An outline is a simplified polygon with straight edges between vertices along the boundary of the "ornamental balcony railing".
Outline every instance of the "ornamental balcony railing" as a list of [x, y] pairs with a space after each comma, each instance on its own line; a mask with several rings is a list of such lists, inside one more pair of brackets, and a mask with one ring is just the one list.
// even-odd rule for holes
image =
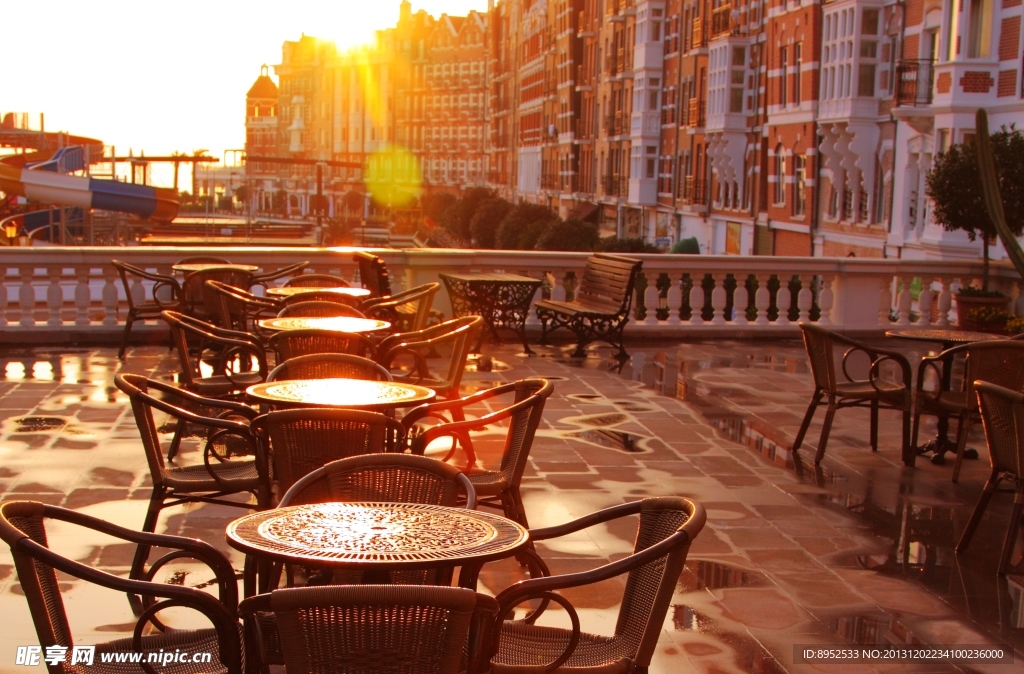
[[[849, 332], [878, 333], [892, 327], [913, 328], [942, 327], [957, 323], [952, 297], [957, 287], [975, 282], [983, 274], [982, 261], [769, 257], [637, 254], [643, 261], [643, 274], [637, 287], [636, 314], [625, 330], [630, 334], [646, 335], [671, 334], [796, 335], [796, 321], [809, 320]], [[111, 259], [123, 259], [146, 269], [169, 274], [172, 263], [185, 256], [210, 255], [258, 265], [266, 271], [308, 259], [308, 271], [335, 274], [359, 283], [351, 249], [248, 247], [50, 247], [0, 248], [0, 265], [5, 283], [0, 284], [0, 338], [8, 342], [113, 342], [120, 338], [127, 310], [124, 291]], [[370, 249], [386, 261], [395, 291], [436, 280], [440, 272], [502, 270], [555, 281], [537, 292], [555, 299], [571, 299], [576, 279], [581, 278], [587, 253], [438, 249]], [[1024, 314], [1019, 277], [1009, 264], [993, 263], [990, 285], [1017, 299], [1016, 314]], [[452, 312], [446, 294], [436, 296], [435, 307], [448, 317]], [[130, 290], [138, 300], [149, 294], [151, 288], [135, 281]], [[166, 331], [162, 322], [151, 321], [139, 326], [140, 332]], [[528, 325], [538, 325], [532, 313]]]
[[934, 62], [927, 60], [902, 60], [897, 64], [896, 75], [896, 106], [909, 106], [913, 107], [931, 105], [934, 79]]

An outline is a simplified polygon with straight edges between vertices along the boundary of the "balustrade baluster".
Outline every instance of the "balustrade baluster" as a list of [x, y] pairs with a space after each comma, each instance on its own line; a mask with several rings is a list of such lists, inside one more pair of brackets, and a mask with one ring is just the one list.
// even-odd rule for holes
[[805, 275], [798, 276], [801, 287], [797, 296], [797, 304], [799, 312], [799, 321], [805, 322], [810, 320], [810, 313], [813, 303], [813, 293], [811, 288], [813, 283], [813, 276]]
[[737, 283], [734, 293], [733, 300], [733, 315], [732, 320], [735, 325], [747, 325], [748, 321], [746, 315], [749, 302], [749, 293], [747, 287], [747, 279], [742, 277], [736, 279]]
[[897, 325], [902, 326], [908, 326], [911, 324], [910, 317], [912, 305], [912, 296], [910, 288], [913, 278], [907, 276], [899, 277], [902, 286], [897, 298]]
[[689, 301], [691, 309], [691, 316], [689, 322], [693, 325], [702, 325], [704, 322], [702, 315], [704, 303], [704, 292], [702, 286], [703, 275], [695, 274], [692, 277], [693, 283], [689, 295]]
[[657, 311], [660, 301], [659, 291], [656, 284], [657, 278], [657, 274], [652, 274], [648, 279], [647, 286], [644, 291], [643, 300], [646, 312], [646, 316], [642, 323], [645, 325], [658, 325]]
[[949, 326], [949, 313], [952, 303], [952, 295], [950, 287], [950, 281], [947, 277], [938, 279], [941, 286], [938, 297], [938, 318], [936, 322], [936, 326], [944, 327]]
[[51, 326], [61, 326], [63, 322], [61, 315], [61, 309], [63, 305], [63, 291], [60, 285], [61, 275], [62, 269], [58, 266], [53, 266], [48, 270], [50, 282], [47, 288], [46, 296], [49, 313], [47, 324]]
[[776, 325], [790, 325], [789, 313], [794, 301], [793, 293], [791, 291], [790, 280], [783, 275], [779, 275], [779, 287], [776, 298], [776, 302], [778, 309], [778, 315]]
[[719, 325], [723, 325], [727, 322], [724, 317], [724, 311], [727, 301], [727, 294], [724, 285], [726, 274], [713, 274], [712, 278], [715, 284], [711, 294], [713, 313], [712, 324]]
[[36, 322], [34, 314], [35, 304], [35, 293], [32, 284], [32, 280], [34, 272], [34, 268], [30, 267], [19, 267], [20, 280], [19, 295], [19, 304], [21, 311], [20, 325], [28, 327], [34, 326]]
[[829, 326], [833, 325], [831, 314], [834, 302], [834, 294], [832, 289], [832, 285], [835, 278], [835, 274], [823, 274], [821, 277], [821, 284], [819, 294], [819, 303], [820, 315], [818, 323], [823, 326]]
[[683, 298], [679, 280], [674, 280], [667, 291], [667, 299], [668, 315], [667, 324], [672, 325], [680, 325], [682, 322], [680, 316]]
[[75, 267], [75, 273], [77, 278], [77, 282], [74, 292], [74, 298], [76, 310], [75, 324], [79, 326], [87, 326], [90, 322], [88, 312], [91, 302], [91, 296], [89, 284], [89, 274], [90, 270], [88, 266]]
[[538, 325], [541, 323], [536, 314], [535, 306], [537, 302], [543, 299], [543, 285], [537, 287], [531, 301], [529, 310], [528, 310], [525, 323], [527, 326]]
[[768, 311], [770, 307], [771, 299], [771, 295], [768, 286], [770, 275], [766, 276], [768, 277], [763, 278], [759, 276], [757, 280], [758, 287], [755, 293], [755, 304], [757, 311], [757, 317], [755, 321], [756, 325], [768, 325], [770, 322], [768, 318]]
[[919, 309], [919, 318], [915, 325], [924, 326], [928, 326], [932, 324], [931, 316], [931, 312], [933, 304], [933, 294], [930, 277], [921, 277], [922, 286], [918, 301]]
[[103, 275], [105, 280], [105, 284], [102, 291], [102, 301], [104, 308], [104, 316], [102, 322], [103, 325], [116, 325], [118, 322], [118, 316], [117, 312], [119, 300], [118, 290], [114, 280], [118, 278], [113, 268], [109, 264], [103, 268]]
[[878, 324], [882, 326], [886, 326], [890, 323], [889, 318], [892, 307], [892, 278], [883, 278], [881, 284], [879, 304], [879, 309]]

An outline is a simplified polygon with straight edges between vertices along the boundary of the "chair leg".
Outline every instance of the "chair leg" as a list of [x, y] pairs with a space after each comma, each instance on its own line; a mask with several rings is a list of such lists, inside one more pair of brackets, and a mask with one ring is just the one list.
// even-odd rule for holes
[[1007, 533], [1005, 538], [999, 566], [997, 573], [1001, 576], [1005, 575], [1010, 563], [1022, 517], [1024, 513], [1024, 484], [1018, 480], [1017, 491], [1016, 489], [1014, 504]]
[[823, 396], [824, 392], [820, 390], [816, 390], [812, 397], [797, 435], [792, 448], [792, 452], [796, 453], [802, 444], [809, 426], [817, 407], [820, 403]]
[[968, 547], [992, 496], [995, 492], [997, 486], [1000, 480], [998, 469], [993, 469], [992, 474], [984, 486], [983, 491], [973, 512], [956, 546], [955, 551], [959, 553], [963, 551]]
[[910, 442], [911, 412], [909, 407], [905, 407], [903, 411], [902, 438], [902, 456], [904, 464], [909, 467], [914, 467], [916, 456], [916, 447]]
[[837, 408], [837, 404], [835, 398], [830, 396], [821, 434], [818, 445], [818, 449], [814, 461], [815, 465], [819, 465], [824, 456], [831, 427]]
[[877, 452], [878, 446], [878, 418], [879, 404], [877, 400], [871, 402], [870, 415], [870, 443], [873, 452]]
[[[153, 491], [145, 519], [141, 531], [154, 534], [156, 524], [166, 494], [164, 488], [156, 487]], [[136, 549], [128, 578], [136, 580], [142, 579], [150, 551], [150, 546], [139, 544]], [[135, 615], [140, 615], [144, 609], [142, 598], [129, 592], [128, 598], [131, 609]]]
[[952, 475], [952, 482], [957, 484], [959, 474], [966, 449], [967, 437], [970, 429], [973, 424], [973, 417], [969, 411], [965, 411], [960, 417], [958, 424], [957, 443], [957, 453]]
[[128, 344], [130, 332], [134, 321], [134, 316], [129, 312], [126, 322], [125, 330], [119, 350], [118, 355], [118, 360], [124, 360], [127, 346]]
[[918, 445], [918, 441], [921, 417], [922, 415], [922, 406], [920, 399], [922, 393], [919, 389], [915, 397], [913, 415], [913, 428], [911, 434], [911, 442], [913, 449], [916, 453]]
[[180, 446], [182, 435], [184, 434], [187, 425], [184, 419], [179, 418], [176, 422], [175, 429], [170, 446], [169, 445], [167, 457], [168, 461], [172, 461], [178, 453]]

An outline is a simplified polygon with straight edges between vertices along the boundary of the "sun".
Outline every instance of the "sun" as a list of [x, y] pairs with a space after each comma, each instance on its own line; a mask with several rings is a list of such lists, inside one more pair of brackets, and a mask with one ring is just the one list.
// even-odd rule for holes
[[339, 52], [347, 51], [373, 42], [376, 31], [388, 26], [393, 26], [398, 18], [398, 3], [383, 2], [385, 3], [368, 3], [360, 8], [359, 12], [352, 12], [347, 2], [335, 6], [345, 9], [324, 17], [324, 22], [318, 24], [307, 33], [322, 40], [334, 42]]

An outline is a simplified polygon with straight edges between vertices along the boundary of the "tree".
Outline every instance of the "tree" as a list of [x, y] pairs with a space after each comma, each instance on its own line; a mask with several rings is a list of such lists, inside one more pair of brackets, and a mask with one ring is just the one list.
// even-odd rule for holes
[[681, 239], [674, 244], [670, 252], [674, 254], [700, 254], [700, 248], [699, 243], [696, 237], [690, 237], [685, 239]]
[[656, 246], [646, 242], [640, 238], [633, 238], [619, 239], [614, 237], [610, 237], [605, 239], [601, 240], [597, 250], [604, 252], [619, 253], [661, 253], [662, 251]]
[[497, 248], [509, 250], [533, 250], [543, 232], [551, 222], [558, 219], [557, 214], [546, 206], [527, 202], [521, 202], [512, 208], [503, 220], [497, 231], [496, 244]]
[[494, 248], [498, 228], [505, 217], [513, 207], [512, 203], [502, 198], [495, 197], [483, 201], [476, 210], [470, 222], [470, 231], [472, 240], [475, 247], [485, 249]]
[[[933, 218], [948, 231], [965, 231], [973, 242], [979, 234], [983, 237], [984, 273], [984, 290], [988, 289], [989, 242], [998, 235], [991, 220], [987, 215], [974, 143], [955, 144], [935, 158], [933, 165], [926, 177], [926, 194], [933, 202]], [[1024, 135], [1012, 126], [1003, 128], [990, 136], [993, 157], [1007, 224], [1016, 237], [1024, 231]]]
[[466, 190], [461, 197], [442, 214], [441, 225], [458, 237], [467, 241], [471, 239], [470, 223], [475, 213], [482, 203], [495, 197], [495, 192], [489, 188], [479, 187], [473, 187]]
[[453, 194], [441, 192], [442, 193], [434, 193], [424, 194], [421, 200], [421, 207], [424, 218], [430, 220], [435, 224], [440, 223], [444, 212], [456, 202], [457, 198]]
[[600, 241], [597, 225], [572, 218], [562, 221], [555, 221], [550, 223], [537, 242], [537, 249], [542, 250], [577, 251], [592, 251], [596, 248]]

